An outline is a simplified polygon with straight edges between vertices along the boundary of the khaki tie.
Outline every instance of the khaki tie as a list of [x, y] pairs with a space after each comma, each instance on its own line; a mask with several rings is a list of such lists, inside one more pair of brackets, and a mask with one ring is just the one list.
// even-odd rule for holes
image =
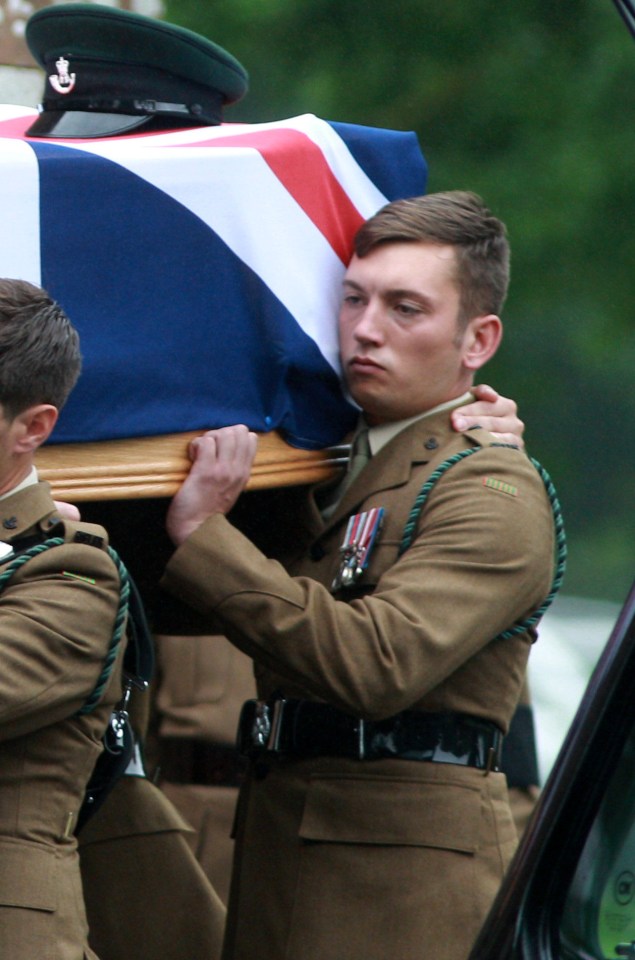
[[328, 498], [328, 503], [323, 504], [321, 511], [323, 519], [329, 519], [335, 510], [348, 488], [371, 458], [368, 427], [363, 427], [354, 439], [349, 460], [346, 471], [341, 481], [330, 494]]

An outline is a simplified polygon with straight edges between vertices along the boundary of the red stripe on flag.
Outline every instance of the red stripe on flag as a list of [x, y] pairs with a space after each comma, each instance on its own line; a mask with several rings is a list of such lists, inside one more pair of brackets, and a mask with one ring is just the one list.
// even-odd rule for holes
[[25, 116], [19, 116], [0, 121], [0, 137], [5, 138], [11, 138], [20, 139], [24, 138], [26, 129], [33, 123], [36, 118], [36, 114], [32, 114]]
[[[163, 145], [178, 149], [182, 147], [220, 147], [235, 146], [256, 149], [285, 188], [319, 230], [345, 265], [350, 261], [353, 236], [364, 220], [333, 173], [320, 148], [305, 134], [289, 128], [240, 133], [197, 141]], [[53, 138], [55, 142], [81, 149], [82, 142], [91, 143], [144, 139], [165, 135], [169, 131], [153, 132], [104, 138]], [[25, 138], [25, 131], [35, 118], [35, 114], [0, 120], [0, 137]]]
[[347, 264], [351, 257], [353, 235], [365, 220], [357, 210], [333, 173], [321, 150], [310, 138], [298, 131], [283, 128], [279, 130], [271, 130], [220, 137], [186, 144], [191, 147], [222, 147], [233, 146], [257, 149], [273, 172], [315, 225], [320, 230], [343, 263]]

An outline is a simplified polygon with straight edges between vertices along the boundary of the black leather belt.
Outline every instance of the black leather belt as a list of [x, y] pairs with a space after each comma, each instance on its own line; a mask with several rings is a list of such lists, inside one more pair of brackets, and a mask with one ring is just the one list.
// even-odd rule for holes
[[327, 704], [312, 701], [279, 699], [270, 701], [249, 700], [244, 704], [239, 722], [238, 745], [240, 752], [253, 757], [275, 754], [297, 757], [335, 756], [365, 760], [391, 758], [462, 765], [490, 771], [499, 768], [503, 735], [499, 728], [491, 722], [456, 713], [430, 714], [414, 711], [405, 711], [393, 717], [379, 721], [368, 721], [351, 716]]
[[191, 739], [163, 737], [159, 742], [159, 757], [160, 779], [177, 784], [190, 784], [210, 786], [239, 786], [244, 778], [246, 763], [235, 748]]

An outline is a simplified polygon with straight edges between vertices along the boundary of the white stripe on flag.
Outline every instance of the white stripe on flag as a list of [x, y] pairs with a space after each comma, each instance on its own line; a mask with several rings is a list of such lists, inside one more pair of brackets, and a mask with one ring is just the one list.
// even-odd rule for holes
[[[257, 124], [243, 124], [227, 123], [214, 127], [194, 128], [162, 134], [135, 138], [135, 142], [141, 149], [145, 147], [185, 145], [243, 135], [252, 137], [260, 132], [292, 129], [302, 133], [313, 141], [322, 151], [334, 174], [363, 219], [367, 219], [388, 201], [355, 160], [345, 143], [329, 123], [311, 114], [304, 114], [293, 118]], [[97, 152], [101, 152], [102, 142], [89, 141], [87, 146], [94, 146]]]
[[[33, 151], [27, 143], [9, 138], [0, 140], [0, 155], [2, 159], [2, 184], [0, 188], [2, 200], [2, 214], [0, 230], [0, 276], [25, 280], [39, 285], [41, 280], [39, 197], [39, 177], [37, 160]], [[63, 256], [63, 230], [60, 228], [60, 256]]]

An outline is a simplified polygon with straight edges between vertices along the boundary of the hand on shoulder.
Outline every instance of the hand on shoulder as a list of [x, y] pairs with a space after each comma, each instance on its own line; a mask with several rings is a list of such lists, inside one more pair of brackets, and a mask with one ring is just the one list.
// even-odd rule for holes
[[452, 423], [455, 430], [462, 432], [475, 426], [479, 426], [486, 429], [503, 442], [515, 445], [522, 449], [524, 448], [523, 436], [525, 425], [517, 416], [517, 405], [514, 400], [502, 396], [490, 386], [485, 384], [474, 385], [472, 389], [477, 401], [454, 410], [451, 415]]

